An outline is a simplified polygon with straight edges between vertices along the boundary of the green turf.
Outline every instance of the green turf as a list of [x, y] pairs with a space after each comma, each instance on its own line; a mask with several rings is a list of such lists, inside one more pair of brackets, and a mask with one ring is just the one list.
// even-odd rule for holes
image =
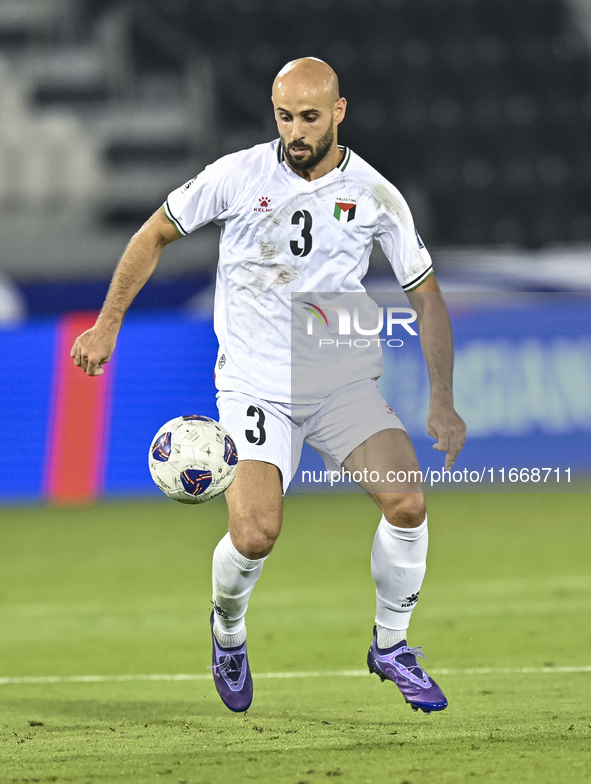
[[[394, 687], [370, 676], [255, 679], [255, 702], [246, 717], [227, 712], [209, 681], [0, 684], [0, 782], [182, 782], [212, 784], [325, 782], [438, 784], [475, 781], [548, 783], [589, 781], [591, 738], [591, 672], [554, 672], [556, 666], [591, 666], [589, 495], [494, 494], [432, 495], [429, 503], [431, 546], [429, 568], [408, 642], [425, 646], [429, 670], [454, 669], [438, 677], [451, 703], [441, 715], [412, 714]], [[105, 505], [89, 508], [3, 510], [0, 526], [0, 677], [206, 673], [210, 657], [208, 631], [211, 551], [226, 528], [225, 504], [218, 500], [196, 510], [166, 501], [159, 503]], [[250, 655], [254, 673], [362, 670], [371, 636], [373, 588], [369, 571], [369, 551], [378, 516], [369, 499], [359, 496], [295, 496], [287, 498], [284, 531], [251, 602], [249, 617]], [[546, 667], [543, 673], [510, 674], [498, 669]], [[490, 667], [490, 673], [462, 674], [456, 671]]]

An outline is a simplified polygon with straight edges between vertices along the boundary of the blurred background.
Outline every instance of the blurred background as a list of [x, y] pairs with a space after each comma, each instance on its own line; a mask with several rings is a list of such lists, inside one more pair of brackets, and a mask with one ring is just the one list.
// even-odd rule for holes
[[[483, 456], [493, 449], [533, 466], [542, 443], [563, 467], [576, 456], [579, 472], [591, 468], [591, 372], [589, 291], [591, 278], [591, 0], [303, 0], [298, 4], [281, 0], [0, 0], [0, 414], [3, 427], [21, 435], [0, 458], [0, 500], [79, 502], [97, 497], [158, 493], [148, 476], [146, 454], [152, 436], [164, 421], [184, 412], [216, 415], [212, 370], [216, 348], [211, 322], [218, 230], [209, 226], [167, 248], [160, 265], [130, 311], [114, 359], [101, 379], [87, 379], [71, 367], [68, 352], [75, 336], [93, 323], [117, 260], [129, 238], [170, 193], [220, 155], [276, 137], [269, 93], [274, 75], [291, 58], [310, 55], [325, 59], [337, 70], [349, 108], [340, 138], [393, 182], [407, 198], [444, 290], [451, 292], [533, 292], [560, 295], [560, 318], [550, 318], [554, 300], [537, 301], [535, 313], [514, 303], [509, 331], [496, 303], [498, 325], [472, 307], [458, 346], [472, 360], [460, 363], [468, 424]], [[474, 356], [479, 358], [477, 389], [525, 413], [507, 433], [499, 424], [498, 406], [474, 406]], [[368, 280], [370, 290], [397, 289], [384, 257], [375, 252]], [[407, 384], [391, 402], [403, 411], [418, 394], [419, 381]], [[412, 433], [431, 450], [425, 432]], [[424, 378], [418, 368], [404, 378]]]

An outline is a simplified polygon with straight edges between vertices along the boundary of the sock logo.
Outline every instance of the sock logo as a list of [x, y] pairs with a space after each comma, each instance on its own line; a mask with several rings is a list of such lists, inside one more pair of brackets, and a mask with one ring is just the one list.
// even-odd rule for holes
[[213, 605], [214, 611], [217, 615], [226, 620], [229, 618], [229, 615], [219, 607], [215, 601], [214, 600]]
[[420, 591], [417, 592], [409, 596], [405, 597], [406, 603], [402, 603], [400, 607], [405, 608], [411, 607], [417, 603], [419, 596]]

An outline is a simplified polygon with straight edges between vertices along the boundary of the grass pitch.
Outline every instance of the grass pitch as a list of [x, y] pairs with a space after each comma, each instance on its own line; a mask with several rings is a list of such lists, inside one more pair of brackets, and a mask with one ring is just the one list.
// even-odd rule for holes
[[[276, 784], [316, 784], [334, 779], [345, 784], [429, 784], [467, 782], [589, 782], [591, 738], [591, 587], [588, 494], [433, 494], [429, 502], [431, 549], [427, 575], [408, 641], [423, 646], [430, 660], [425, 664], [446, 691], [451, 706], [441, 714], [413, 714], [393, 685], [363, 673], [375, 606], [368, 558], [379, 513], [363, 496], [293, 496], [286, 499], [284, 531], [250, 602], [249, 649], [255, 680], [255, 701], [247, 715], [231, 715], [218, 698], [206, 668], [210, 664], [209, 615], [211, 552], [227, 526], [225, 504], [217, 501], [195, 509], [170, 502], [95, 506], [91, 508], [3, 510], [0, 534], [0, 782], [240, 784], [249, 781]], [[138, 680], [141, 676], [187, 674], [188, 680]]]

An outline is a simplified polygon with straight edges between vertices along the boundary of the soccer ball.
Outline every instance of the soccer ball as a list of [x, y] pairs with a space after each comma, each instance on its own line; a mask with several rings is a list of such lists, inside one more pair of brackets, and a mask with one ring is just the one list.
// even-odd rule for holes
[[169, 497], [182, 503], [191, 504], [203, 503], [225, 492], [233, 480], [237, 470], [238, 456], [234, 442], [225, 429], [215, 420], [198, 414], [174, 418], [160, 428], [151, 444], [148, 458], [151, 476], [158, 487]]

